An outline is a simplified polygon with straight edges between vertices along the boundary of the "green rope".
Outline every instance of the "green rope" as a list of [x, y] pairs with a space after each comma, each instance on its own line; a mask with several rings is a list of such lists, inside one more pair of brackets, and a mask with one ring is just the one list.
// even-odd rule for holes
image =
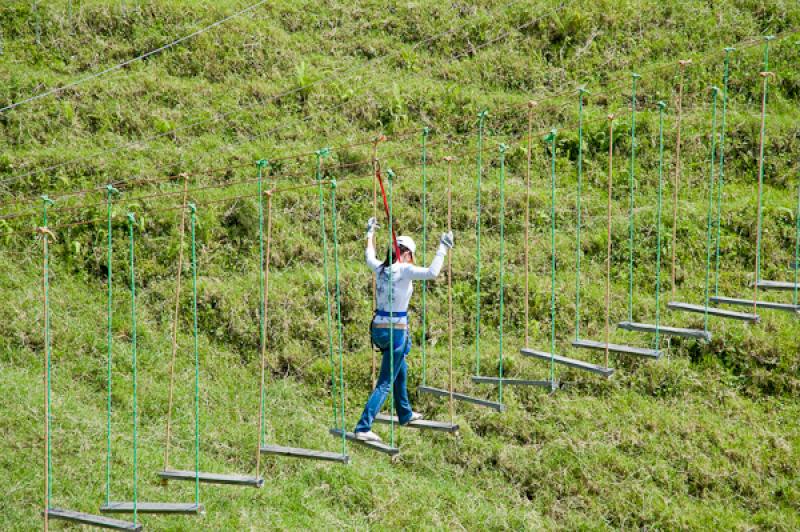
[[113, 334], [113, 310], [112, 306], [113, 298], [113, 274], [112, 265], [113, 253], [112, 220], [113, 194], [119, 191], [109, 184], [106, 188], [107, 192], [107, 303], [107, 445], [106, 468], [106, 505], [110, 502], [111, 467], [112, 453], [111, 431], [112, 417], [112, 402]]
[[38, 0], [33, 0], [33, 12], [35, 19], [34, 18], [35, 27], [36, 43], [39, 47], [42, 43], [41, 40], [42, 34], [41, 21], [41, 17], [38, 8]]
[[769, 72], [769, 42], [775, 39], [776, 37], [772, 35], [763, 37], [765, 41], [764, 56], [763, 62], [764, 68], [764, 72]]
[[[47, 405], [46, 409], [47, 437], [46, 445], [47, 465], [47, 475], [48, 479], [47, 490], [47, 508], [51, 506], [53, 477], [52, 470], [52, 455], [51, 430], [52, 424], [51, 401], [52, 371], [51, 359], [52, 355], [51, 348], [51, 330], [49, 296], [49, 248], [47, 244], [47, 234], [44, 234], [44, 297], [45, 301], [44, 306], [44, 323], [46, 379], [46, 401]], [[41, 197], [43, 204], [43, 227], [46, 229], [48, 225], [48, 219], [47, 212], [48, 206], [53, 205], [53, 201], [46, 195]]]
[[[796, 218], [796, 234], [795, 257], [795, 261], [793, 266], [794, 274], [793, 303], [796, 307], [798, 304], [798, 275], [800, 268], [800, 179], [798, 185], [797, 211]], [[799, 42], [795, 44], [800, 44], [800, 40]]]
[[723, 196], [725, 151], [727, 105], [728, 99], [730, 53], [736, 49], [730, 47], [725, 49], [722, 103], [721, 134], [719, 148], [718, 180], [717, 185], [717, 206], [716, 229], [715, 281], [715, 296], [719, 296], [720, 262], [721, 228], [721, 213]]
[[551, 261], [551, 288], [550, 345], [550, 352], [551, 356], [550, 365], [550, 378], [551, 390], [555, 385], [555, 323], [556, 301], [555, 293], [556, 273], [556, 246], [555, 242], [556, 228], [556, 214], [555, 210], [556, 192], [556, 149], [555, 145], [556, 137], [556, 129], [552, 129], [544, 140], [550, 143], [551, 153]]
[[577, 193], [576, 206], [577, 216], [576, 239], [576, 287], [575, 320], [575, 336], [576, 342], [580, 337], [580, 296], [581, 274], [581, 244], [582, 210], [581, 204], [582, 190], [583, 128], [583, 95], [590, 93], [583, 88], [579, 88], [579, 139], [577, 169]]
[[476, 311], [476, 326], [475, 333], [476, 353], [475, 374], [480, 376], [480, 328], [481, 286], [481, 248], [480, 243], [481, 231], [481, 189], [482, 167], [482, 152], [484, 125], [485, 119], [488, 114], [488, 110], [484, 110], [479, 113], [477, 157], [476, 203]]
[[635, 228], [634, 219], [635, 197], [635, 160], [636, 144], [635, 129], [636, 107], [636, 85], [637, 81], [641, 76], [633, 72], [632, 77], [632, 91], [631, 102], [632, 106], [631, 115], [631, 150], [629, 180], [629, 279], [628, 302], [628, 317], [629, 321], [633, 322], [633, 301], [634, 269], [634, 232]]
[[138, 478], [137, 415], [137, 342], [136, 307], [135, 272], [134, 249], [134, 233], [135, 217], [134, 213], [128, 213], [129, 237], [130, 271], [131, 303], [131, 322], [132, 326], [131, 339], [132, 364], [133, 434], [133, 521], [135, 525], [137, 521], [138, 509], [137, 504], [138, 494], [137, 490]]
[[[259, 244], [260, 264], [259, 287], [259, 339], [260, 353], [264, 353], [264, 346], [266, 339], [265, 292], [266, 260], [265, 256], [264, 221], [263, 182], [263, 171], [269, 164], [268, 160], [262, 159], [257, 162], [259, 210]], [[264, 422], [265, 416], [265, 391], [263, 387], [261, 388], [260, 399], [261, 425], [262, 429], [259, 435], [259, 447], [265, 445], [266, 441], [266, 430]], [[263, 383], [264, 375], [260, 375]]]
[[656, 263], [656, 281], [655, 302], [656, 306], [655, 323], [655, 337], [654, 341], [655, 349], [658, 351], [660, 347], [660, 311], [661, 275], [662, 210], [663, 196], [663, 178], [664, 156], [664, 113], [666, 106], [666, 102], [658, 101], [659, 113], [659, 152], [658, 175], [657, 216], [656, 226], [657, 230]]
[[325, 221], [324, 191], [322, 184], [322, 176], [321, 159], [330, 155], [330, 148], [322, 148], [316, 152], [316, 179], [318, 184], [321, 237], [323, 246], [323, 261], [324, 283], [326, 307], [326, 316], [328, 343], [329, 360], [331, 371], [333, 426], [339, 426], [338, 414], [336, 402], [336, 382], [335, 375], [333, 331], [328, 259], [328, 250], [327, 233]]
[[339, 354], [339, 400], [340, 409], [342, 454], [346, 455], [347, 450], [346, 441], [345, 412], [344, 381], [343, 358], [343, 328], [341, 306], [340, 272], [339, 267], [338, 239], [336, 197], [336, 180], [331, 180], [330, 185], [331, 189], [330, 193], [334, 256], [335, 274], [334, 280], [335, 288], [335, 297], [337, 312], [338, 346]]
[[711, 259], [712, 220], [714, 191], [714, 166], [716, 158], [715, 147], [716, 149], [716, 122], [717, 102], [719, 90], [717, 87], [712, 87], [712, 113], [711, 142], [710, 163], [708, 191], [709, 198], [707, 218], [707, 235], [706, 258], [705, 287], [704, 331], [708, 332], [709, 298], [710, 269]]
[[796, 307], [798, 304], [798, 274], [800, 270], [800, 182], [798, 185], [797, 209], [796, 220], [796, 240], [795, 253], [794, 274], [794, 280], [793, 303]]
[[200, 423], [199, 394], [200, 390], [199, 373], [199, 349], [198, 326], [197, 285], [196, 231], [196, 206], [193, 202], [188, 205], [191, 213], [191, 242], [192, 280], [193, 298], [192, 302], [193, 312], [193, 326], [194, 348], [195, 370], [195, 399], [194, 403], [195, 411], [195, 504], [199, 506], [200, 502], [199, 496], [200, 446]]
[[[389, 337], [390, 365], [389, 399], [390, 403], [390, 443], [391, 447], [395, 447], [394, 414], [394, 379], [395, 375], [394, 370], [394, 334], [393, 317], [390, 317]], [[392, 242], [394, 233], [393, 220], [393, 183], [395, 175], [391, 169], [387, 169], [389, 218], [388, 229], [389, 241]], [[389, 267], [388, 279], [389, 307], [390, 316], [393, 316], [393, 294], [394, 290], [393, 281], [393, 262]], [[399, 261], [401, 257], [397, 256], [395, 260]]]
[[[427, 238], [427, 149], [426, 143], [430, 128], [424, 127], [422, 137], [422, 154], [421, 158], [422, 172], [422, 186], [423, 190], [422, 201], [423, 232], [422, 241], [422, 264], [427, 264], [426, 258]], [[426, 341], [427, 325], [427, 281], [423, 279], [422, 286], [422, 341], [421, 345], [422, 367], [422, 385], [426, 386], [427, 380]]]
[[505, 154], [508, 147], [504, 144], [500, 144], [499, 149], [500, 158], [499, 162], [500, 166], [499, 180], [500, 202], [500, 235], [499, 278], [499, 373], [498, 402], [503, 403], [503, 343], [504, 321], [504, 287], [505, 265], [505, 176]]
[[[762, 190], [764, 174], [764, 139], [766, 123], [766, 107], [768, 99], [768, 83], [765, 82], [762, 104], [764, 109], [761, 118], [761, 139], [759, 153], [759, 186], [757, 226], [757, 239], [759, 243], [756, 250], [756, 260], [755, 277], [754, 282], [756, 286], [760, 280], [761, 252], [761, 241], [763, 229], [762, 224], [762, 214], [763, 195]], [[764, 59], [764, 72], [769, 72], [769, 42], [775, 38], [774, 36], [765, 36]]]

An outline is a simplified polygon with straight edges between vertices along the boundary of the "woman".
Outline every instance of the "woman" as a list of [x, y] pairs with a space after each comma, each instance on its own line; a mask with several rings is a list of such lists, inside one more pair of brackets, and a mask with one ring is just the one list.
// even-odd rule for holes
[[[411, 237], [399, 236], [397, 242], [400, 256], [396, 258], [394, 249], [390, 246], [386, 261], [382, 262], [376, 258], [374, 243], [374, 232], [379, 227], [375, 218], [370, 218], [367, 224], [366, 262], [376, 275], [377, 309], [371, 325], [371, 340], [382, 352], [381, 370], [376, 385], [367, 402], [362, 415], [354, 430], [356, 437], [364, 441], [381, 441], [380, 437], [371, 430], [372, 423], [386, 400], [390, 387], [394, 387], [394, 402], [400, 424], [405, 425], [412, 421], [422, 419], [422, 415], [412, 411], [407, 392], [407, 365], [405, 359], [411, 347], [408, 329], [407, 310], [413, 290], [412, 280], [433, 280], [440, 274], [446, 252], [454, 246], [453, 232], [443, 233], [436, 255], [428, 268], [414, 266], [415, 243]], [[394, 347], [390, 351], [390, 340]], [[392, 361], [394, 372], [392, 376]]]

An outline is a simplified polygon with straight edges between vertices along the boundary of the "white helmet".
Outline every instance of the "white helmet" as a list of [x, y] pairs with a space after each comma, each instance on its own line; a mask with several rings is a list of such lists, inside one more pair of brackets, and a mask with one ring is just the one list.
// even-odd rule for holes
[[396, 238], [397, 246], [401, 246], [409, 250], [413, 255], [416, 251], [416, 245], [413, 239], [408, 236], [403, 235]]

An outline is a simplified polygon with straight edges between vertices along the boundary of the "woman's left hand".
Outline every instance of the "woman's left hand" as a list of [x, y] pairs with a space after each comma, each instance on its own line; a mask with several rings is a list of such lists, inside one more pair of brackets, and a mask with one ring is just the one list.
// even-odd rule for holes
[[452, 231], [442, 234], [440, 241], [441, 244], [445, 246], [449, 249], [452, 249], [454, 245], [454, 236]]

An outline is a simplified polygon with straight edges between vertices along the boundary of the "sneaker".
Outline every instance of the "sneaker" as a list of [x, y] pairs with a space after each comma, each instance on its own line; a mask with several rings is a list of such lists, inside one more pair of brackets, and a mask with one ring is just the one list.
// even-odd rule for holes
[[416, 421], [418, 421], [424, 419], [424, 418], [423, 414], [416, 412], [412, 412], [412, 414], [409, 420], [409, 423]]
[[381, 437], [371, 431], [365, 431], [363, 432], [355, 432], [355, 438], [361, 441], [366, 441], [381, 442]]

